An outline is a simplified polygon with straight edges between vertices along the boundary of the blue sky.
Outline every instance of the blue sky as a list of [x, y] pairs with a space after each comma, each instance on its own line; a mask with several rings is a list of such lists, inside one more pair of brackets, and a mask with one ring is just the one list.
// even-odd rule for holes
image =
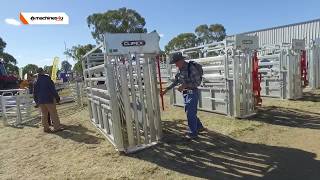
[[[162, 49], [170, 39], [183, 32], [194, 32], [196, 25], [205, 24], [220, 23], [224, 25], [227, 30], [228, 35], [275, 26], [288, 24], [320, 18], [320, 0], [307, 0], [303, 1], [295, 0], [288, 1], [272, 0], [265, 1], [251, 0], [226, 0], [222, 1], [208, 0], [189, 1], [177, 0], [107, 0], [88, 0], [84, 1], [68, 0], [57, 0], [53, 1], [43, 0], [2, 0], [0, 8], [0, 36], [7, 44], [5, 51], [13, 55], [18, 61], [18, 66], [20, 67], [30, 63], [36, 64], [41, 66], [50, 65], [54, 56], [60, 57], [60, 61], [65, 59], [64, 53], [64, 40], [68, 47], [79, 44], [95, 43], [90, 33], [90, 29], [87, 27], [86, 18], [89, 14], [125, 7], [134, 9], [142, 15], [146, 20], [146, 26], [149, 31], [155, 30], [163, 35], [160, 42]], [[15, 26], [7, 23], [5, 20], [9, 18], [19, 20], [19, 12], [65, 12], [69, 15], [70, 21], [70, 25], [25, 25]], [[70, 58], [68, 62], [73, 63]]]

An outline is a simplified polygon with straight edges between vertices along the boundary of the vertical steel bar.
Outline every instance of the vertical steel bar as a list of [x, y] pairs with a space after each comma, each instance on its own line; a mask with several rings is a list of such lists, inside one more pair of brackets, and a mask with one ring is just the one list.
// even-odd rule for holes
[[76, 84], [76, 88], [75, 86], [76, 90], [77, 102], [80, 107], [81, 105], [81, 94], [80, 96], [81, 89], [79, 85], [79, 83], [77, 80], [75, 84]]
[[234, 108], [234, 117], [239, 117], [240, 115], [240, 104], [239, 83], [239, 56], [238, 58], [236, 54], [234, 54], [233, 61], [233, 92], [234, 98], [233, 96]]
[[129, 61], [128, 69], [129, 73], [130, 83], [131, 90], [132, 102], [134, 114], [134, 118], [135, 124], [136, 135], [137, 145], [139, 145], [141, 144], [140, 139], [140, 128], [138, 116], [137, 105], [136, 90], [134, 81], [133, 76], [133, 70], [132, 61], [132, 57], [128, 57], [130, 58]]
[[7, 124], [7, 120], [6, 105], [6, 97], [2, 95], [0, 96], [1, 98], [1, 102], [2, 112], [3, 116], [2, 116], [5, 122], [5, 124]]
[[157, 140], [160, 140], [162, 137], [162, 129], [160, 113], [159, 95], [159, 92], [157, 84], [156, 66], [155, 62], [152, 59], [151, 62], [150, 67], [152, 79], [151, 87], [152, 87], [153, 102], [155, 114], [154, 121], [155, 119], [155, 128], [157, 133], [156, 134]]
[[105, 111], [105, 109], [106, 108], [102, 107], [102, 120], [104, 127], [103, 125], [103, 129], [107, 132], [105, 133], [110, 134], [109, 125], [107, 119], [107, 115]]
[[[91, 87], [91, 83], [90, 80], [87, 79], [86, 74], [86, 70], [88, 71], [88, 78], [90, 78], [91, 75], [89, 70], [88, 70], [89, 66], [89, 57], [86, 57], [83, 61], [82, 59], [83, 74], [84, 78], [84, 82], [86, 85], [86, 87], [89, 87], [89, 90], [86, 90], [88, 95], [88, 103], [89, 109], [88, 107], [90, 118], [91, 121], [93, 117], [92, 106], [91, 101], [89, 99], [90, 95], [93, 95]], [[86, 65], [87, 63], [87, 69]]]
[[[160, 61], [159, 54], [156, 59], [157, 59], [158, 74], [160, 87], [160, 92], [162, 92], [162, 88], [163, 90], [162, 85], [161, 73], [160, 66]], [[164, 100], [162, 95], [160, 96], [161, 98], [162, 109], [164, 112]]]
[[99, 124], [101, 129], [104, 129], [103, 116], [102, 111], [103, 107], [102, 109], [102, 104], [100, 100], [98, 100], [97, 111], [98, 115], [97, 113], [98, 121]]
[[131, 148], [135, 145], [134, 138], [132, 122], [132, 117], [131, 113], [130, 100], [128, 87], [127, 76], [127, 72], [126, 67], [124, 64], [120, 64], [120, 77], [121, 81], [122, 95], [124, 106], [125, 116], [126, 126], [128, 138], [129, 148]]
[[16, 124], [18, 125], [22, 123], [21, 111], [21, 107], [20, 104], [21, 106], [20, 99], [20, 94], [17, 94], [15, 98], [16, 98], [16, 108], [17, 118], [16, 116], [17, 120], [16, 118]]
[[141, 109], [142, 115], [142, 120], [144, 135], [145, 140], [145, 144], [147, 144], [149, 141], [148, 132], [147, 123], [147, 119], [146, 117], [144, 97], [145, 96], [142, 83], [141, 69], [140, 60], [140, 56], [138, 56], [138, 58], [136, 54], [136, 62], [137, 75], [138, 85], [140, 97], [140, 101], [142, 110]]
[[230, 95], [230, 91], [228, 91], [229, 87], [229, 57], [228, 52], [229, 50], [227, 49], [225, 54], [224, 57], [223, 66], [224, 64], [224, 76], [225, 86], [224, 86], [227, 91], [225, 91], [226, 95], [225, 93], [225, 102], [226, 114], [229, 116], [233, 115], [232, 114], [230, 104], [231, 106]]
[[118, 150], [121, 151], [125, 149], [124, 145], [120, 117], [119, 107], [118, 103], [116, 86], [114, 74], [114, 66], [108, 62], [108, 55], [107, 58], [105, 53], [105, 71], [107, 72], [107, 76], [108, 91], [110, 95], [110, 103], [112, 114], [112, 124], [113, 130], [114, 143], [115, 143]]
[[[243, 52], [239, 52], [239, 59], [241, 74], [239, 86], [240, 93], [241, 95], [239, 105], [240, 103], [240, 118], [244, 112], [245, 114], [246, 112], [246, 107], [248, 103], [246, 102], [247, 100], [246, 95], [247, 97], [246, 88], [247, 81], [246, 78], [246, 62], [248, 57], [247, 56], [247, 52]], [[243, 57], [241, 54], [243, 53]]]
[[148, 123], [150, 132], [151, 142], [154, 142], [156, 139], [155, 129], [154, 122], [154, 117], [153, 106], [151, 96], [152, 98], [151, 93], [150, 77], [149, 68], [149, 60], [150, 60], [148, 56], [145, 56], [145, 61], [143, 65], [144, 84], [145, 85], [146, 99], [147, 107]]

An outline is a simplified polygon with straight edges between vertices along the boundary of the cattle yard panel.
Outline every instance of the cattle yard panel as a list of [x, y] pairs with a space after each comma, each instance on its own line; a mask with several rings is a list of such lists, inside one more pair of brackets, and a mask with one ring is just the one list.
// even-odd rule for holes
[[308, 77], [309, 85], [312, 89], [316, 89], [320, 88], [320, 42], [315, 41], [310, 44], [307, 50], [307, 54], [308, 70]]
[[155, 32], [148, 34], [105, 34], [105, 43], [96, 47], [102, 49], [104, 53], [94, 53], [94, 50], [86, 54], [83, 62], [86, 92], [89, 100], [89, 112], [91, 121], [106, 137], [116, 148], [119, 151], [130, 153], [152, 146], [158, 143], [162, 136], [162, 132], [160, 115], [159, 94], [157, 79], [156, 59], [159, 52], [159, 37]]
[[33, 98], [31, 94], [29, 94], [27, 89], [11, 89], [9, 90], [0, 90], [0, 115], [2, 118], [5, 124], [10, 125], [20, 125], [28, 121], [33, 119], [32, 115], [38, 111], [34, 111], [33, 105], [34, 106], [35, 105], [33, 101]]
[[303, 87], [307, 85], [306, 78], [304, 78], [306, 72], [302, 70], [307, 66], [302, 66], [304, 62], [303, 56], [305, 49], [304, 40], [293, 40], [293, 42], [289, 44], [275, 45], [266, 45], [260, 48], [258, 52], [259, 66], [259, 71], [261, 79], [261, 96], [274, 97], [284, 99], [298, 99], [302, 97]]
[[[198, 88], [200, 94], [199, 98], [198, 109], [201, 110], [223, 114], [239, 118], [244, 118], [256, 114], [256, 106], [259, 101], [255, 95], [256, 93], [253, 88], [254, 81], [252, 72], [253, 70], [253, 60], [255, 53], [255, 49], [258, 49], [258, 39], [255, 37], [240, 36], [236, 41], [225, 41], [203, 45], [197, 47], [179, 50], [183, 54], [189, 57], [189, 61], [194, 61], [202, 65], [204, 72], [202, 85]], [[171, 92], [171, 104], [179, 106], [184, 106], [182, 95], [175, 87]], [[171, 80], [174, 80], [178, 71], [176, 67], [173, 65], [168, 68]]]

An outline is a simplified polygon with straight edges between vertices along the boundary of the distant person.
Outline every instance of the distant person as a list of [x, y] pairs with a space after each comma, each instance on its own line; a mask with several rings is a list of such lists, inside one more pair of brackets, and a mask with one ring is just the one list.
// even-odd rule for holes
[[[44, 126], [44, 132], [56, 132], [62, 130], [63, 130], [63, 128], [61, 124], [57, 113], [56, 104], [60, 102], [60, 98], [56, 90], [53, 82], [49, 76], [45, 75], [43, 68], [39, 68], [38, 71], [38, 77], [36, 82], [34, 86], [34, 99], [37, 105], [40, 107], [42, 115], [41, 117], [43, 128]], [[48, 121], [48, 113], [50, 113], [50, 118], [52, 122], [53, 128], [51, 131]]]
[[199, 98], [199, 94], [198, 87], [201, 84], [202, 80], [203, 71], [202, 66], [194, 62], [186, 62], [184, 56], [180, 53], [175, 53], [172, 57], [170, 64], [175, 64], [179, 70], [173, 83], [166, 88], [161, 94], [162, 95], [166, 94], [167, 91], [178, 85], [180, 85], [178, 89], [183, 95], [185, 107], [185, 111], [187, 116], [189, 131], [186, 135], [186, 138], [193, 139], [197, 137], [199, 132], [207, 130], [203, 126], [200, 120], [197, 116], [197, 107]]
[[30, 74], [28, 74], [28, 76], [27, 80], [28, 84], [29, 94], [33, 94], [34, 86], [34, 84], [35, 80], [34, 82], [35, 78], [34, 75]]

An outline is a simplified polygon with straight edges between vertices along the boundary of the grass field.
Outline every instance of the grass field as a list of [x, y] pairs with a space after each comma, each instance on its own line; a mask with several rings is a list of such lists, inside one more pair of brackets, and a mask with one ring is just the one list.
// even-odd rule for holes
[[164, 137], [162, 143], [149, 149], [127, 156], [117, 153], [114, 148], [93, 126], [89, 121], [87, 108], [77, 107], [75, 103], [71, 103], [58, 106], [60, 118], [67, 130], [53, 134], [44, 134], [38, 118], [18, 128], [0, 125], [0, 179], [194, 179], [198, 178], [211, 179], [320, 179], [320, 91], [307, 91], [303, 100], [292, 101], [264, 98], [258, 115], [249, 119], [234, 119], [212, 113], [200, 112], [199, 116], [209, 131], [203, 134], [196, 140], [190, 142], [182, 138], [186, 128], [186, 122], [183, 108], [173, 107], [166, 103], [165, 110], [162, 114]]

